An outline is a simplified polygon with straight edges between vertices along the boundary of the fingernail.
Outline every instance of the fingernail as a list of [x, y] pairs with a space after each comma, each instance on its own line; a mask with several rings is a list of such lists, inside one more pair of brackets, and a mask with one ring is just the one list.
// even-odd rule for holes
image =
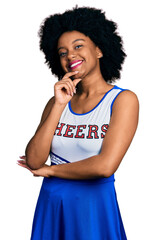
[[76, 95], [76, 89], [75, 87], [74, 92]]
[[75, 71], [75, 73], [78, 73], [80, 71]]

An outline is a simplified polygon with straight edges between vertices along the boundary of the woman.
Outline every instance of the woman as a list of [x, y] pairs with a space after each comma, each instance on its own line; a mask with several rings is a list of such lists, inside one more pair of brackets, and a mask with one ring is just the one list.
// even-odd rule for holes
[[[114, 240], [127, 240], [119, 209], [114, 184], [114, 174], [121, 162], [132, 140], [136, 130], [138, 121], [138, 100], [135, 94], [131, 91], [123, 89], [111, 84], [116, 79], [120, 77], [121, 66], [126, 55], [123, 50], [121, 37], [116, 32], [117, 25], [113, 22], [106, 19], [105, 15], [101, 10], [87, 7], [80, 8], [76, 7], [74, 9], [61, 14], [52, 15], [46, 18], [40, 29], [40, 49], [44, 52], [47, 64], [59, 80], [54, 86], [54, 96], [50, 99], [45, 108], [39, 125], [35, 134], [29, 142], [26, 148], [26, 155], [18, 161], [19, 165], [28, 169], [36, 176], [43, 176], [44, 178], [37, 204], [34, 218], [31, 239], [36, 240]], [[45, 164], [50, 153], [51, 167]]]

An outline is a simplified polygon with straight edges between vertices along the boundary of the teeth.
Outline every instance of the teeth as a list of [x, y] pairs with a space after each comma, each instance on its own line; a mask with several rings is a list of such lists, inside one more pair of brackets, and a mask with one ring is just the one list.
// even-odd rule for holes
[[80, 62], [77, 62], [71, 65], [70, 68], [71, 68], [77, 65], [83, 61], [78, 61]]

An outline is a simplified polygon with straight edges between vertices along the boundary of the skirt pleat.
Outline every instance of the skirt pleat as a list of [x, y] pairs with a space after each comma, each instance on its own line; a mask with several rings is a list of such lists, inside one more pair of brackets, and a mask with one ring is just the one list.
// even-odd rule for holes
[[34, 216], [32, 229], [31, 240], [127, 240], [121, 216], [117, 200], [114, 184], [114, 174], [111, 177], [98, 179], [86, 180], [71, 180], [52, 177], [54, 178], [44, 178], [38, 199]]

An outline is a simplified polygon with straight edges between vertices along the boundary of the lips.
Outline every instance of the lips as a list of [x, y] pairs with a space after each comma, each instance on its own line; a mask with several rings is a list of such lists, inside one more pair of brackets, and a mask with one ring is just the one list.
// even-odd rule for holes
[[83, 61], [81, 60], [76, 60], [70, 63], [69, 64], [68, 66], [70, 70], [77, 68], [78, 66], [82, 64]]

